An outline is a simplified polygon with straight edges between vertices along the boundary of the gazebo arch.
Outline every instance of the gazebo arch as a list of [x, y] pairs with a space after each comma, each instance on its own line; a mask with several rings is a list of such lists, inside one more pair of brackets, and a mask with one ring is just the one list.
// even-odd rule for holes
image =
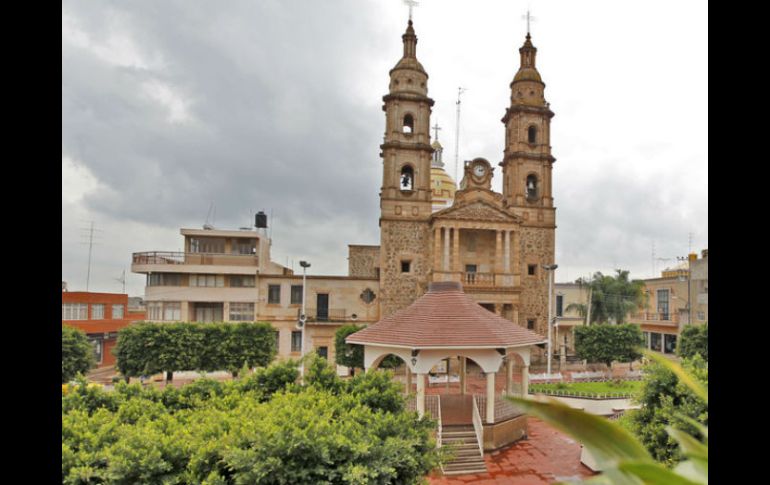
[[377, 366], [384, 356], [392, 353], [406, 360], [408, 370], [417, 374], [417, 410], [422, 416], [425, 411], [425, 378], [433, 366], [448, 355], [468, 357], [475, 361], [486, 375], [487, 386], [485, 415], [488, 423], [494, 423], [495, 374], [501, 369], [504, 362], [508, 363], [508, 393], [512, 388], [511, 368], [514, 362], [519, 362], [522, 369], [522, 392], [526, 393], [531, 348], [546, 341], [544, 337], [484, 309], [462, 291], [462, 285], [458, 282], [435, 282], [430, 284], [428, 292], [407, 308], [389, 315], [378, 322], [345, 338], [347, 343], [364, 345], [364, 365], [366, 370]]

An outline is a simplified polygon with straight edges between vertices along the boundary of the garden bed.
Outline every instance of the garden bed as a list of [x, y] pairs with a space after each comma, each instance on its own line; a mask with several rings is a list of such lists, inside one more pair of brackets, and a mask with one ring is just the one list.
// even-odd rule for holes
[[565, 397], [571, 397], [597, 399], [627, 398], [632, 396], [640, 387], [642, 382], [638, 380], [626, 380], [618, 382], [606, 381], [590, 382], [554, 383], [544, 384], [531, 384], [528, 391], [533, 394], [542, 394]]

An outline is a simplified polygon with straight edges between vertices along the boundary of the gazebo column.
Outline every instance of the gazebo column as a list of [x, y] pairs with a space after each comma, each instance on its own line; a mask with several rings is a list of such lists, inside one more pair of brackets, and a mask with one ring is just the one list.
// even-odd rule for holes
[[494, 424], [495, 394], [495, 372], [487, 372], [487, 390], [486, 415], [486, 420], [488, 424]]
[[466, 392], [466, 381], [467, 383], [466, 374], [466, 366], [467, 362], [466, 357], [462, 356], [460, 358], [460, 394], [465, 396]]
[[425, 413], [425, 378], [426, 374], [422, 373], [417, 373], [417, 387], [416, 406], [419, 417], [423, 417]]
[[407, 394], [411, 393], [412, 385], [412, 372], [408, 365], [406, 367], [406, 394]]
[[523, 365], [521, 372], [521, 388], [522, 398], [526, 398], [528, 394], [529, 372], [529, 365]]
[[513, 359], [509, 357], [506, 360], [506, 395], [510, 396], [513, 395]]

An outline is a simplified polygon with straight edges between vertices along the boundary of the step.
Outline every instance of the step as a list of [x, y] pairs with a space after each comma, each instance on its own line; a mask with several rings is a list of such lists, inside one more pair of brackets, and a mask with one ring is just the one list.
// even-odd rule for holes
[[446, 466], [443, 470], [443, 475], [456, 475], [477, 474], [481, 474], [488, 473], [486, 466], [482, 464], [483, 465], [478, 465], [470, 466], [462, 468], [455, 468], [447, 469]]
[[455, 451], [454, 455], [454, 459], [458, 459], [462, 458], [473, 457], [478, 459], [480, 457], [480, 453], [477, 447], [475, 449], [463, 450], [459, 450]]
[[471, 437], [461, 437], [457, 438], [451, 437], [442, 437], [442, 443], [448, 444], [452, 443], [456, 443], [469, 444], [478, 443], [475, 436]]
[[474, 463], [484, 463], [484, 459], [480, 459], [478, 455], [474, 456], [456, 458], [450, 462], [449, 462], [444, 466], [455, 465]]
[[476, 434], [473, 432], [448, 432], [442, 431], [442, 438], [475, 438]]

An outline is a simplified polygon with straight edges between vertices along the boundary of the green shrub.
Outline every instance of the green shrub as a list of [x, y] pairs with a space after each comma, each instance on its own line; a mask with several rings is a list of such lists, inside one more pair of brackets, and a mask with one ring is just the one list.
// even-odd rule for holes
[[697, 354], [701, 356], [708, 363], [708, 324], [707, 322], [702, 325], [686, 325], [682, 330], [679, 337], [677, 349], [677, 354], [683, 358], [689, 358], [693, 357]]
[[601, 362], [610, 367], [613, 361], [624, 362], [631, 362], [641, 357], [638, 350], [644, 343], [642, 333], [638, 326], [633, 324], [614, 325], [600, 324], [602, 325], [579, 326], [574, 328], [575, 338], [575, 349], [579, 358], [594, 362]]

